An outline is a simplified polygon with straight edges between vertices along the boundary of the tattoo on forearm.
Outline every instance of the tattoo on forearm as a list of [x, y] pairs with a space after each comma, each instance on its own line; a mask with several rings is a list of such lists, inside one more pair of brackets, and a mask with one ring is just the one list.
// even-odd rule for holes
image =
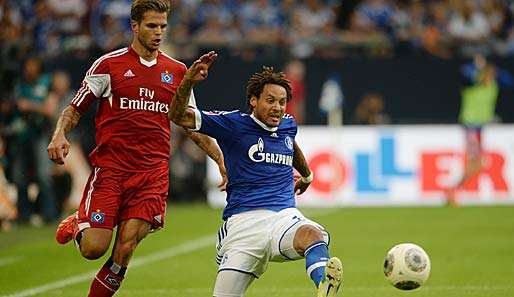
[[307, 162], [303, 153], [295, 141], [294, 144], [293, 167], [304, 177], [308, 176], [311, 172]]
[[170, 120], [178, 120], [184, 116], [187, 105], [191, 92], [193, 85], [192, 81], [185, 79], [183, 79], [177, 90], [171, 103], [170, 102], [170, 107], [169, 116]]
[[187, 134], [190, 138], [192, 140], [204, 151], [205, 151], [208, 156], [218, 164], [222, 163], [223, 161], [223, 157], [222, 153], [219, 148], [211, 138], [205, 135], [203, 135], [199, 133], [192, 132], [191, 130], [185, 129]]
[[54, 134], [61, 132], [67, 133], [73, 129], [78, 123], [80, 119], [81, 115], [80, 113], [76, 111], [73, 107], [69, 106], [68, 105], [63, 111], [57, 122], [56, 127]]
[[217, 164], [219, 164], [223, 163], [223, 156], [221, 152], [214, 143], [215, 142], [211, 141], [211, 145], [209, 147], [206, 151], [206, 152], [210, 158], [214, 160]]

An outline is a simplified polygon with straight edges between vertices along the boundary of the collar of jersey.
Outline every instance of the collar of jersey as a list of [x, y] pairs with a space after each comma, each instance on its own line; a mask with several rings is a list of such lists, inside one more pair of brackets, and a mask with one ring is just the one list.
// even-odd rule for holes
[[265, 124], [256, 118], [253, 113], [250, 116], [256, 123], [264, 129], [271, 132], [276, 132], [278, 129], [278, 127], [270, 127]]
[[129, 52], [130, 52], [137, 57], [138, 57], [141, 64], [147, 67], [151, 67], [157, 64], [157, 58], [154, 59], [150, 61], [148, 61], [144, 59], [140, 56], [137, 53], [132, 47], [129, 47]]
[[140, 62], [142, 64], [145, 66], [150, 67], [157, 64], [157, 58], [150, 61], [148, 61], [139, 56]]

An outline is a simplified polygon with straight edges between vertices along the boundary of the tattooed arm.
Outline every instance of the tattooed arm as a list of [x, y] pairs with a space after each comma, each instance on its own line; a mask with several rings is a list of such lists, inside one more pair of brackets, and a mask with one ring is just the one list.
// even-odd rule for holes
[[207, 77], [209, 68], [218, 55], [212, 51], [207, 54], [203, 55], [197, 60], [193, 64], [186, 72], [171, 103], [168, 115], [169, 119], [178, 125], [182, 126], [182, 127], [191, 129], [196, 128], [195, 117], [194, 111], [188, 107], [189, 98], [193, 87], [195, 84], [203, 80]]
[[310, 169], [303, 153], [298, 145], [296, 141], [294, 141], [293, 167], [300, 173], [302, 177], [295, 179], [295, 186], [294, 190], [296, 194], [300, 195], [300, 194], [304, 193], [309, 186], [312, 181], [313, 177], [312, 171]]
[[184, 128], [187, 136], [191, 139], [203, 150], [207, 153], [207, 155], [217, 163], [222, 179], [221, 183], [217, 186], [222, 190], [225, 190], [228, 181], [223, 155], [219, 147], [209, 136], [194, 132], [188, 129], [198, 128], [196, 126], [195, 112], [188, 106], [189, 100], [193, 86], [198, 82], [204, 80], [207, 76], [209, 68], [218, 55], [212, 51], [207, 54], [203, 55], [197, 60], [193, 64], [187, 71], [177, 90], [173, 99], [170, 105], [168, 116], [170, 120]]
[[195, 117], [194, 111], [190, 108], [188, 108], [188, 104], [192, 88], [194, 84], [191, 79], [186, 76], [182, 81], [174, 96], [173, 100], [170, 104], [170, 107], [168, 115], [169, 119], [176, 124], [181, 126], [185, 128], [192, 129], [196, 128]]
[[66, 140], [65, 134], [72, 130], [78, 123], [80, 119], [81, 115], [74, 107], [68, 105], [63, 111], [57, 122], [56, 127], [54, 132], [50, 143], [48, 146], [47, 150], [49, 158], [54, 162], [61, 165], [64, 164], [64, 160], [69, 153], [70, 143]]
[[222, 191], [226, 189], [226, 185], [228, 181], [226, 170], [224, 163], [224, 159], [223, 154], [217, 144], [213, 140], [213, 139], [206, 135], [195, 132], [185, 128], [186, 135], [192, 140], [204, 151], [205, 151], [208, 156], [217, 163], [220, 173], [222, 180], [218, 186], [218, 188]]

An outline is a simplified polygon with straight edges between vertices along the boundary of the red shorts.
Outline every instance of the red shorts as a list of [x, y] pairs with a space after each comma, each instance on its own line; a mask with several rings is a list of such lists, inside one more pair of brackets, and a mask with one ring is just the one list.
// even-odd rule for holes
[[150, 223], [153, 229], [161, 228], [164, 224], [164, 220], [169, 186], [169, 172], [167, 167], [145, 172], [129, 172], [107, 168], [100, 168], [96, 167], [92, 172], [87, 182], [79, 208], [79, 227], [81, 230], [89, 227], [112, 229], [120, 222], [129, 219], [141, 219]]

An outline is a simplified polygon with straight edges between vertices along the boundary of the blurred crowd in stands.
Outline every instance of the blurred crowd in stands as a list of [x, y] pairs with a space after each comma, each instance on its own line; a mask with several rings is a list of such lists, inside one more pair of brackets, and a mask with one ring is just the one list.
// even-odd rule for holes
[[[295, 96], [288, 109], [302, 124], [306, 92], [304, 82], [305, 66], [301, 59], [313, 57], [334, 58], [357, 55], [387, 57], [422, 54], [441, 58], [470, 57], [476, 54], [507, 56], [514, 54], [513, 2], [503, 0], [221, 0], [173, 0], [167, 37], [161, 49], [179, 59], [192, 59], [205, 49], [215, 48], [227, 55], [250, 59], [280, 56], [291, 62], [284, 67], [293, 85]], [[70, 137], [72, 149], [65, 166], [55, 166], [46, 157], [46, 147], [57, 117], [70, 100], [78, 81], [70, 82], [69, 72], [58, 70], [48, 74], [43, 67], [65, 57], [87, 59], [127, 45], [131, 38], [129, 16], [131, 0], [0, 0], [0, 227], [7, 230], [13, 221], [35, 225], [55, 222], [61, 214], [77, 208], [90, 170], [86, 155], [94, 145], [93, 108]], [[172, 186], [170, 192], [173, 200], [203, 199], [205, 195], [205, 155], [185, 137], [180, 129], [174, 129], [171, 169]], [[365, 95], [351, 122], [359, 124], [383, 124], [392, 121], [384, 111], [384, 101], [380, 94], [372, 93]]]
[[[505, 0], [261, 0], [173, 0], [167, 41], [163, 49], [178, 58], [194, 58], [202, 48], [226, 48], [230, 54], [251, 57], [264, 54], [282, 54], [303, 58], [313, 56], [339, 56], [359, 52], [374, 55], [390, 55], [423, 52], [445, 58], [457, 54], [470, 55], [474, 53], [506, 55], [514, 54], [513, 2]], [[127, 44], [130, 37], [129, 15], [131, 0], [0, 0], [0, 40], [3, 57], [17, 57], [33, 50], [45, 57], [57, 57], [64, 54], [83, 55], [95, 50], [106, 52]]]

